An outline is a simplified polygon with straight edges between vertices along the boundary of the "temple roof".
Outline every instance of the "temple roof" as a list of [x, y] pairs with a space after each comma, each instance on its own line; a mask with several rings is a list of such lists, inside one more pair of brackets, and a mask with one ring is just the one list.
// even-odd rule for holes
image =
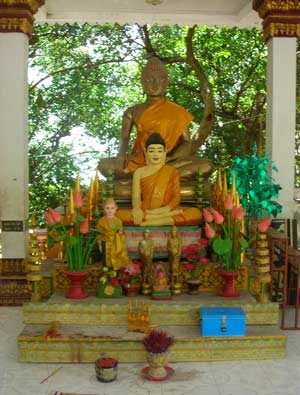
[[[252, 8], [252, 1], [246, 0], [83, 0], [46, 0], [45, 4], [36, 15], [36, 21], [39, 23], [63, 23], [67, 22], [72, 23], [76, 22], [81, 23], [111, 23], [130, 24], [137, 23], [141, 25], [146, 23], [151, 24], [170, 24], [187, 25], [191, 26], [195, 24], [202, 25], [217, 26], [260, 27], [261, 21], [258, 15]], [[152, 5], [157, 1], [161, 4]]]

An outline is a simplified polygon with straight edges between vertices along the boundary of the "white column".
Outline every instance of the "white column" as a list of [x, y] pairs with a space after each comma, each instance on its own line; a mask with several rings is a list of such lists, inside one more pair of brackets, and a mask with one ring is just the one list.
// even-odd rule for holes
[[[3, 258], [25, 258], [27, 249], [26, 236], [26, 223], [28, 216], [28, 154], [27, 150], [28, 142], [27, 131], [28, 95], [27, 78], [28, 56], [28, 36], [22, 33], [0, 33], [0, 54], [1, 58], [0, 67], [0, 181], [0, 223], [2, 230], [0, 237]], [[21, 224], [23, 228], [22, 232], [17, 229]]]
[[276, 38], [268, 39], [267, 91], [267, 121], [266, 150], [271, 153], [271, 157], [279, 171], [272, 174], [275, 180], [282, 187], [278, 201], [283, 207], [283, 212], [278, 216], [281, 218], [293, 218], [294, 204], [293, 198], [294, 186], [294, 164], [295, 142], [296, 96], [296, 38]]

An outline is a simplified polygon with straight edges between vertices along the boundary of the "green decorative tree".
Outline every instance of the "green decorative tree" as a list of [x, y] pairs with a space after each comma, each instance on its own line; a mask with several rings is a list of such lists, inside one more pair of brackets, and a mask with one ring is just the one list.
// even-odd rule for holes
[[233, 178], [235, 175], [236, 188], [239, 195], [241, 204], [245, 210], [246, 218], [246, 230], [249, 235], [249, 221], [252, 219], [261, 219], [262, 217], [271, 215], [275, 217], [282, 211], [282, 206], [271, 198], [278, 197], [281, 186], [275, 183], [271, 175], [271, 170], [279, 171], [269, 158], [269, 153], [257, 157], [257, 147], [255, 143], [253, 146], [253, 155], [246, 155], [243, 159], [238, 157], [233, 161], [233, 165], [230, 171], [230, 182], [232, 183]]

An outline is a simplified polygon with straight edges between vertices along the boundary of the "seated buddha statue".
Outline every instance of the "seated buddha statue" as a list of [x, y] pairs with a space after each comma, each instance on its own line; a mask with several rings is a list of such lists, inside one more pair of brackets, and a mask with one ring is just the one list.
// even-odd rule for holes
[[[150, 134], [157, 131], [161, 135], [165, 142], [165, 147], [167, 156], [166, 161], [179, 170], [181, 177], [188, 178], [200, 169], [203, 174], [210, 174], [212, 170], [212, 166], [210, 160], [193, 157], [193, 149], [194, 145], [189, 136], [188, 127], [193, 118], [193, 116], [181, 106], [166, 99], [165, 96], [168, 84], [168, 76], [167, 71], [163, 63], [157, 57], [151, 57], [142, 72], [141, 79], [142, 88], [146, 96], [145, 102], [137, 104], [129, 108], [124, 112], [123, 116], [119, 150], [117, 157], [102, 159], [99, 164], [99, 169], [102, 174], [107, 175], [109, 170], [113, 169], [116, 179], [128, 178], [128, 175], [134, 173], [135, 170], [145, 165], [145, 161], [144, 144]], [[130, 151], [127, 161], [126, 158], [131, 131], [135, 127], [136, 131], [136, 138]]]
[[180, 207], [180, 180], [178, 170], [174, 167], [166, 164], [166, 145], [164, 140], [159, 133], [152, 133], [145, 142], [145, 149], [146, 165], [136, 169], [133, 175], [132, 190], [132, 209], [122, 209], [118, 210], [117, 215], [123, 222], [124, 225], [154, 226], [173, 225], [196, 225], [200, 223], [201, 217], [200, 209], [190, 207], [186, 208]]

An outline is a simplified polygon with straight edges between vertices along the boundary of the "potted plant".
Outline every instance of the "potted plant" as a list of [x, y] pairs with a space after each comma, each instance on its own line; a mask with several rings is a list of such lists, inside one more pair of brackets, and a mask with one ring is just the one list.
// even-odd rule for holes
[[130, 261], [122, 270], [122, 278], [121, 283], [123, 288], [126, 295], [130, 297], [134, 297], [138, 295], [138, 292], [141, 286], [142, 277], [141, 276], [141, 262], [137, 261]]
[[210, 211], [203, 209], [203, 214], [205, 221], [205, 230], [206, 236], [210, 241], [213, 249], [217, 255], [221, 266], [219, 273], [225, 281], [225, 286], [219, 295], [226, 297], [235, 297], [239, 296], [239, 292], [235, 285], [235, 280], [237, 279], [241, 261], [241, 254], [255, 239], [259, 231], [264, 233], [271, 224], [271, 218], [267, 218], [258, 225], [258, 230], [248, 239], [243, 232], [243, 222], [245, 218], [245, 214], [242, 206], [238, 207], [234, 205], [230, 194], [228, 194], [224, 202], [225, 216], [224, 216], [214, 209]]
[[197, 294], [199, 291], [200, 280], [199, 277], [199, 269], [204, 265], [209, 263], [209, 259], [206, 257], [207, 253], [208, 240], [205, 238], [201, 238], [195, 243], [189, 244], [188, 246], [184, 247], [182, 251], [182, 255], [184, 259], [183, 265], [185, 278], [189, 288], [188, 294]]
[[44, 217], [48, 226], [48, 230], [49, 238], [57, 242], [62, 242], [64, 247], [67, 263], [67, 269], [64, 273], [71, 280], [71, 285], [66, 295], [67, 298], [76, 299], [82, 299], [88, 296], [81, 283], [89, 274], [87, 267], [92, 250], [96, 242], [96, 238], [97, 230], [90, 228], [88, 219], [81, 215], [82, 199], [80, 191], [75, 192], [74, 199], [71, 192], [71, 198], [69, 209], [71, 218], [66, 224], [65, 222], [66, 218], [64, 218], [58, 213], [54, 209], [50, 208], [44, 213]]
[[144, 347], [147, 353], [147, 361], [150, 365], [145, 367], [142, 371], [145, 377], [151, 380], [158, 381], [164, 380], [170, 377], [174, 370], [167, 366], [168, 355], [170, 346], [174, 343], [174, 338], [167, 331], [160, 329], [152, 329], [149, 334], [144, 337], [143, 342]]

